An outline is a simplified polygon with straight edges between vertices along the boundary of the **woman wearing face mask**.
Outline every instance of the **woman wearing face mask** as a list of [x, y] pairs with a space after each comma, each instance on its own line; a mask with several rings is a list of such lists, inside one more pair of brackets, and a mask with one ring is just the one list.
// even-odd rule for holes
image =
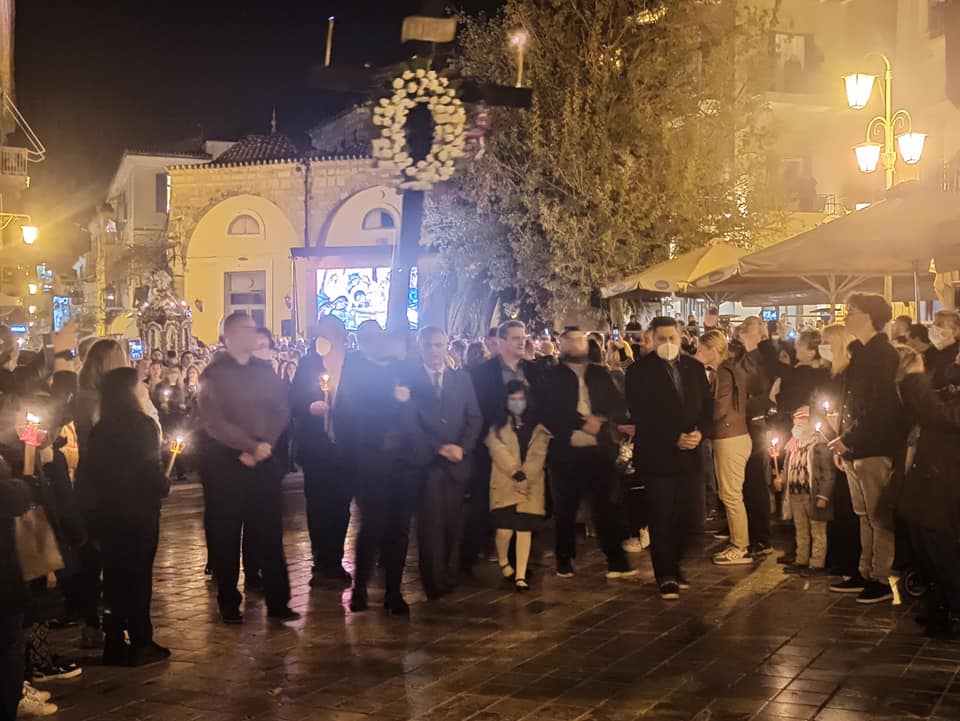
[[[526, 577], [533, 533], [539, 526], [545, 514], [545, 477], [544, 468], [550, 436], [546, 429], [537, 423], [528, 406], [527, 387], [522, 381], [514, 380], [507, 383], [505, 407], [501, 421], [493, 424], [486, 440], [491, 455], [490, 504], [492, 521], [496, 531], [495, 539], [499, 563], [503, 577], [513, 581], [518, 592], [530, 590]], [[508, 559], [509, 545], [515, 535], [516, 570], [511, 566]]]
[[942, 388], [960, 383], [960, 368], [955, 368], [955, 362], [960, 352], [960, 314], [953, 311], [940, 310], [934, 315], [934, 323], [928, 330], [929, 338], [932, 346], [925, 355], [924, 361], [926, 369], [932, 380], [934, 389]]

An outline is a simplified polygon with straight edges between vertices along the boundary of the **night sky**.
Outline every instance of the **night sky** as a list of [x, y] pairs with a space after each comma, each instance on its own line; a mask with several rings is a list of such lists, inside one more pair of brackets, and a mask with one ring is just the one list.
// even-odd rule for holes
[[[161, 2], [126, 0], [20, 0], [16, 10], [16, 92], [19, 107], [47, 147], [47, 160], [33, 168], [33, 186], [24, 202], [45, 227], [55, 225], [62, 239], [59, 245], [83, 243], [69, 234], [71, 215], [84, 222], [84, 210], [105, 199], [103, 193], [124, 148], [154, 148], [204, 134], [207, 139], [234, 139], [248, 133], [268, 132], [272, 107], [276, 107], [280, 129], [302, 144], [305, 131], [317, 121], [344, 108], [351, 99], [307, 87], [309, 66], [322, 63], [328, 16], [336, 15], [333, 65], [381, 64], [406, 57], [399, 40], [401, 19], [420, 8], [419, 0], [168, 0]], [[462, 0], [456, 4], [471, 12], [496, 9], [498, 0]]]

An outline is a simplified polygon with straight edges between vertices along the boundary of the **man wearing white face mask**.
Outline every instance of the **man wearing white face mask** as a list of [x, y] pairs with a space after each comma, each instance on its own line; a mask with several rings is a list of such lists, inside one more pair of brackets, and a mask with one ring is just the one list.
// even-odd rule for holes
[[939, 389], [951, 384], [955, 384], [957, 380], [950, 371], [960, 351], [960, 314], [954, 311], [941, 310], [934, 315], [934, 323], [928, 330], [929, 337], [932, 347], [924, 358], [926, 368], [932, 379], [934, 389]]
[[666, 600], [675, 600], [687, 585], [680, 564], [684, 543], [690, 530], [693, 513], [703, 511], [694, 507], [697, 499], [696, 486], [701, 464], [701, 455], [697, 450], [712, 419], [712, 401], [709, 384], [703, 365], [692, 357], [680, 354], [681, 334], [676, 320], [662, 316], [651, 321], [654, 351], [630, 366], [626, 374], [627, 403], [636, 429], [634, 453], [636, 476], [646, 484], [652, 562], [661, 597]]

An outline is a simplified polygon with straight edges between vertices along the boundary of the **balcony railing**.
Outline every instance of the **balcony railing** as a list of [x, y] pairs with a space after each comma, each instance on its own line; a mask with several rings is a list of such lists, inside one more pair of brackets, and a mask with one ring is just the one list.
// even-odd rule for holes
[[5, 146], [0, 146], [0, 176], [28, 176], [28, 150], [24, 148]]

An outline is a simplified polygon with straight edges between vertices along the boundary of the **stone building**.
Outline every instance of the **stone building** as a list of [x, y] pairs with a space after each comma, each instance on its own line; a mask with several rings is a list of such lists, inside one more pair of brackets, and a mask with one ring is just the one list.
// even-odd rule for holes
[[351, 326], [371, 316], [382, 321], [385, 313], [384, 289], [400, 224], [401, 199], [391, 182], [375, 170], [371, 159], [365, 156], [300, 154], [288, 137], [275, 131], [268, 135], [249, 135], [213, 161], [197, 164], [177, 163], [168, 168], [171, 181], [169, 235], [173, 251], [170, 259], [176, 289], [192, 310], [194, 334], [205, 343], [217, 341], [221, 319], [232, 311], [245, 310], [276, 334], [288, 336], [304, 332], [321, 312], [336, 312]]

